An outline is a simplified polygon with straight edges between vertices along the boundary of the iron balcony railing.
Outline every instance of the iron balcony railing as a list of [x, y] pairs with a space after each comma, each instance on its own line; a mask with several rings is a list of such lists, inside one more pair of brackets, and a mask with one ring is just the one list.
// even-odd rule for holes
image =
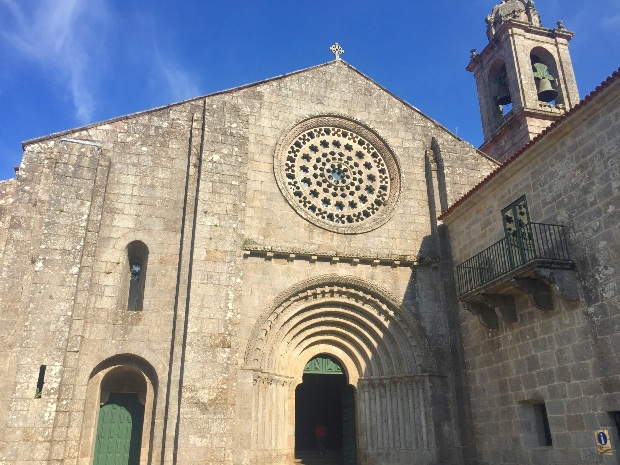
[[536, 260], [566, 265], [572, 263], [567, 245], [565, 226], [535, 223], [529, 223], [495, 243], [483, 251], [457, 266], [457, 278], [459, 295], [466, 294], [511, 272], [527, 264]]

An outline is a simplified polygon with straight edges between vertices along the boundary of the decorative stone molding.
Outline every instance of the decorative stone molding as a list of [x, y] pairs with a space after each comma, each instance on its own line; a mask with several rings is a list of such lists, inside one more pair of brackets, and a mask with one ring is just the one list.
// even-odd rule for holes
[[370, 231], [377, 228], [389, 220], [399, 199], [401, 184], [401, 174], [395, 155], [386, 142], [373, 130], [345, 116], [325, 115], [306, 119], [297, 124], [284, 135], [276, 146], [274, 165], [274, 172], [277, 183], [284, 197], [300, 216], [323, 229], [344, 234], [356, 234]]
[[541, 101], [538, 102], [539, 106], [539, 110], [559, 115], [562, 115], [566, 113], [566, 107], [564, 104], [560, 104], [554, 105], [550, 103], [544, 102], [539, 102]]
[[511, 279], [511, 283], [514, 288], [520, 291], [528, 296], [531, 303], [540, 310], [545, 311], [550, 311], [554, 309], [553, 297], [552, 296], [550, 286], [546, 283], [534, 278], [526, 278], [516, 277]]
[[466, 309], [471, 313], [478, 316], [480, 323], [484, 326], [490, 329], [499, 329], [499, 321], [494, 309], [485, 304], [481, 302], [470, 300], [464, 300], [463, 303]]
[[480, 298], [484, 304], [497, 311], [498, 316], [506, 322], [511, 323], [516, 323], [518, 319], [515, 301], [513, 296], [508, 295], [490, 294], [481, 294]]
[[254, 371], [253, 376], [253, 385], [270, 385], [285, 386], [289, 386], [293, 383], [293, 378], [280, 376], [275, 374], [256, 371]]
[[295, 248], [268, 246], [262, 246], [253, 243], [244, 245], [243, 251], [244, 258], [256, 257], [271, 260], [277, 258], [289, 261], [301, 260], [313, 263], [318, 261], [327, 262], [334, 264], [341, 263], [345, 263], [355, 266], [361, 264], [375, 266], [406, 267], [410, 268], [416, 265], [432, 264], [438, 262], [438, 258], [424, 257], [417, 255], [392, 255], [370, 254], [354, 254], [346, 253], [306, 251]]

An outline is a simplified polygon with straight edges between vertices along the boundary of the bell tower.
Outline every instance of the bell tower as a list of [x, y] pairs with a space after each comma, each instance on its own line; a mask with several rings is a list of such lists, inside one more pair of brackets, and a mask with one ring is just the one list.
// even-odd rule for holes
[[473, 73], [476, 80], [485, 142], [479, 149], [502, 163], [580, 101], [568, 48], [568, 44], [574, 34], [566, 29], [560, 20], [554, 29], [544, 28], [533, 0], [503, 0], [486, 19], [488, 43], [479, 54], [473, 49], [467, 70]]

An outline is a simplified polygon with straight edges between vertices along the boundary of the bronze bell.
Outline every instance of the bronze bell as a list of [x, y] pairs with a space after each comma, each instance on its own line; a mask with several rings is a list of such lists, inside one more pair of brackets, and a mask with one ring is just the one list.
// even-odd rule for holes
[[509, 89], [506, 85], [500, 85], [498, 89], [498, 96], [496, 97], [496, 101], [498, 105], [506, 105], [511, 103], [512, 101]]
[[538, 93], [538, 97], [540, 101], [545, 102], [550, 102], [556, 99], [559, 93], [553, 88], [549, 79], [544, 78], [537, 81]]

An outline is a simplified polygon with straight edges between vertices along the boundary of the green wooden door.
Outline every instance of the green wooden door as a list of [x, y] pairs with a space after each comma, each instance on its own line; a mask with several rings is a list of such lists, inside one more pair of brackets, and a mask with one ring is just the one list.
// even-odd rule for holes
[[357, 465], [356, 456], [356, 425], [355, 402], [355, 394], [354, 389], [350, 386], [345, 386], [342, 391], [342, 417], [343, 439], [343, 463], [346, 465]]
[[111, 393], [107, 402], [100, 408], [95, 449], [94, 465], [139, 465], [144, 408], [138, 400], [138, 394], [129, 394]]

